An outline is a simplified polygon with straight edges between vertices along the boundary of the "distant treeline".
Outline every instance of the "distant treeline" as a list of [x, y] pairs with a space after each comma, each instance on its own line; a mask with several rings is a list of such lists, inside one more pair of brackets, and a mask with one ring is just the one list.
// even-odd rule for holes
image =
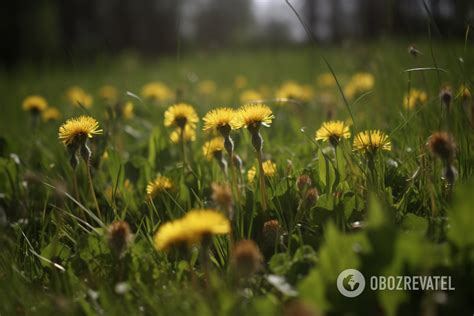
[[[4, 44], [0, 51], [1, 63], [5, 66], [11, 66], [23, 61], [30, 62], [75, 59], [87, 59], [100, 54], [116, 54], [125, 51], [133, 51], [145, 55], [154, 56], [158, 54], [175, 53], [178, 45], [192, 45], [200, 47], [225, 47], [231, 45], [264, 45], [272, 42], [289, 43], [292, 39], [285, 24], [273, 19], [264, 26], [255, 22], [251, 0], [77, 0], [4, 0], [0, 12], [0, 34]], [[461, 36], [468, 23], [472, 23], [474, 1], [464, 0], [426, 0], [429, 15], [422, 0], [357, 0], [352, 2], [352, 9], [348, 10], [348, 3], [343, 0], [293, 0], [298, 4], [301, 15], [319, 38], [326, 41], [339, 41], [348, 37], [373, 37], [382, 34], [407, 34], [426, 33], [428, 16], [433, 16], [432, 24], [435, 33], [441, 30], [448, 36]], [[326, 29], [324, 36], [318, 36], [321, 29]]]

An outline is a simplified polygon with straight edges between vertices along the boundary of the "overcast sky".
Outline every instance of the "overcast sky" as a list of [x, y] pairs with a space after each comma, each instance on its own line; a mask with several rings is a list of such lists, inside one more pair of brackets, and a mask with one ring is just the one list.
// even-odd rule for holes
[[[279, 22], [283, 22], [289, 26], [290, 35], [296, 40], [304, 40], [306, 37], [305, 33], [297, 18], [294, 14], [290, 9], [284, 0], [253, 0], [254, 14], [258, 23], [265, 24], [272, 20], [275, 20]], [[299, 12], [301, 12], [303, 1], [301, 0], [291, 0], [291, 2]]]

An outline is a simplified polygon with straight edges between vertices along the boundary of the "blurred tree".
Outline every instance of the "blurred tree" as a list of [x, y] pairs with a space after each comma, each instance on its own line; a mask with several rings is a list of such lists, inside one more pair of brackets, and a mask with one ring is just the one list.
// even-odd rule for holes
[[252, 16], [250, 0], [204, 0], [200, 9], [196, 14], [194, 19], [195, 33], [195, 39], [200, 45], [215, 46], [227, 46], [235, 42], [246, 38], [251, 29]]

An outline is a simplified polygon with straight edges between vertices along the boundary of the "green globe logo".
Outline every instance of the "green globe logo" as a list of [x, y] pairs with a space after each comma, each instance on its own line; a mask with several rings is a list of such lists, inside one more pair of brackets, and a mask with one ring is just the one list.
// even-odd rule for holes
[[353, 269], [346, 269], [340, 273], [337, 279], [337, 287], [340, 293], [345, 296], [351, 298], [356, 297], [362, 293], [365, 287], [365, 279], [363, 275], [360, 271]]
[[343, 281], [343, 285], [345, 289], [349, 291], [353, 291], [357, 289], [360, 285], [360, 283], [354, 279], [354, 278], [353, 274], [350, 274], [344, 278]]

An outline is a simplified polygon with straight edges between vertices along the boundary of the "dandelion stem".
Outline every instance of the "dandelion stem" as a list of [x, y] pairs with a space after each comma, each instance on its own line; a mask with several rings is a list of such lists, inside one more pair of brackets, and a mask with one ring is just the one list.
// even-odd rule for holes
[[77, 180], [76, 172], [77, 171], [73, 170], [73, 176], [72, 174], [73, 180], [73, 185], [74, 195], [77, 201], [78, 200], [79, 202], [79, 194]]
[[90, 161], [86, 162], [86, 167], [88, 179], [90, 189], [97, 211], [99, 217], [102, 217], [101, 214], [99, 206], [94, 189], [92, 179], [90, 168]]
[[189, 167], [187, 161], [186, 153], [185, 136], [184, 134], [185, 132], [184, 128], [181, 128], [180, 136], [180, 140], [182, 152], [183, 165], [184, 165], [186, 169]]
[[259, 177], [260, 185], [261, 201], [263, 210], [266, 210], [267, 208], [266, 191], [265, 178], [263, 167], [262, 151], [257, 151], [257, 156], [259, 167]]

